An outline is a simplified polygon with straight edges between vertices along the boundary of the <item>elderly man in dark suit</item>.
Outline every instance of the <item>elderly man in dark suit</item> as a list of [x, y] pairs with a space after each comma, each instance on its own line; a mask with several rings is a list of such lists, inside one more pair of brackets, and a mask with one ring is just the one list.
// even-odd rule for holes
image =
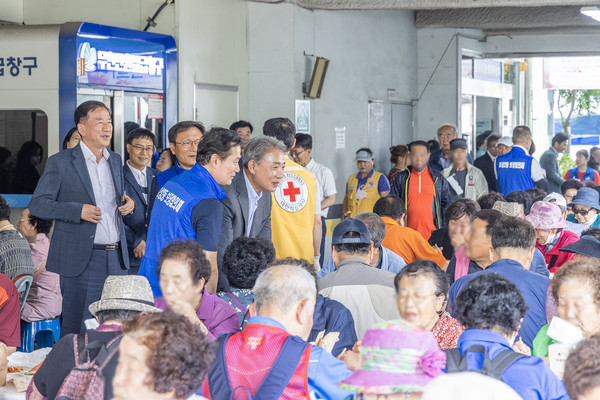
[[487, 182], [489, 192], [498, 192], [499, 190], [495, 170], [495, 160], [498, 154], [497, 149], [497, 144], [500, 137], [493, 134], [487, 138], [486, 152], [484, 155], [477, 158], [474, 163], [475, 167], [479, 168], [483, 173]]
[[124, 217], [126, 235], [129, 252], [130, 269], [129, 274], [134, 275], [138, 272], [145, 250], [148, 227], [147, 223], [149, 215], [148, 198], [148, 193], [157, 171], [148, 166], [154, 153], [155, 135], [149, 130], [142, 128], [133, 129], [128, 135], [126, 147], [129, 157], [123, 168], [123, 172], [126, 193], [132, 198], [137, 206], [133, 213]]
[[122, 216], [130, 214], [135, 208], [135, 202], [124, 193], [124, 183], [121, 156], [107, 149], [112, 137], [112, 122], [110, 112], [106, 105], [97, 101], [87, 101], [78, 106], [75, 111], [74, 120], [82, 139], [78, 146], [63, 151], [50, 157], [28, 207], [32, 215], [39, 218], [56, 220], [48, 257], [47, 270], [59, 274], [63, 299], [61, 336], [85, 330], [84, 320], [92, 317], [88, 309], [89, 305], [100, 298], [105, 279], [110, 275], [125, 275], [129, 264], [125, 230]]
[[[275, 191], [282, 179], [285, 165], [284, 153], [285, 147], [283, 143], [273, 138], [264, 136], [250, 140], [243, 153], [243, 170], [238, 173], [233, 180], [231, 185], [222, 187], [228, 196], [223, 202], [224, 210], [224, 215], [218, 252], [218, 265], [221, 270], [223, 256], [226, 248], [235, 239], [240, 236], [265, 238], [271, 241], [271, 192]], [[220, 271], [219, 275], [218, 290], [229, 290], [229, 285], [226, 275]]]

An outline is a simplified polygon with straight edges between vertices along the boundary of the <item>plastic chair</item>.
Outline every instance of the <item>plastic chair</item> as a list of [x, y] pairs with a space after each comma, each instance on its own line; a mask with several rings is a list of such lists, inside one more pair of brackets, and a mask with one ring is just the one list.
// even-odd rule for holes
[[58, 341], [60, 337], [60, 323], [58, 318], [51, 320], [36, 321], [28, 323], [21, 322], [21, 347], [18, 351], [29, 353], [33, 351], [35, 342], [37, 337], [38, 348], [53, 347], [54, 343]]
[[29, 275], [20, 275], [12, 280], [16, 287], [19, 293], [20, 308], [21, 314], [22, 312], [33, 281], [33, 276]]

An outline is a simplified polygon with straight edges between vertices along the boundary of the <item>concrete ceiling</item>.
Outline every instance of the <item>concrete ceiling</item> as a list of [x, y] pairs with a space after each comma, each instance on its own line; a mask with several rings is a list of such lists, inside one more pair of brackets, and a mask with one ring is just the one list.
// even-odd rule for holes
[[287, 3], [294, 4], [309, 9], [325, 9], [329, 10], [352, 9], [397, 9], [420, 10], [461, 9], [472, 8], [505, 7], [537, 7], [560, 6], [573, 6], [596, 5], [600, 4], [600, 0], [249, 0], [253, 1], [267, 3]]

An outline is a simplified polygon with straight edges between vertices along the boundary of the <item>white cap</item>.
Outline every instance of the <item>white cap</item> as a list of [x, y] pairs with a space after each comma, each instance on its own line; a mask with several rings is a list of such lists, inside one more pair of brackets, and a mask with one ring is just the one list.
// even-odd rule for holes
[[567, 206], [566, 199], [560, 194], [554, 192], [549, 194], [542, 200], [548, 202], [555, 203], [560, 207], [562, 211], [566, 210]]
[[504, 145], [508, 147], [512, 147], [513, 146], [513, 142], [512, 137], [508, 136], [503, 136], [498, 140], [497, 144], [500, 145], [500, 144]]

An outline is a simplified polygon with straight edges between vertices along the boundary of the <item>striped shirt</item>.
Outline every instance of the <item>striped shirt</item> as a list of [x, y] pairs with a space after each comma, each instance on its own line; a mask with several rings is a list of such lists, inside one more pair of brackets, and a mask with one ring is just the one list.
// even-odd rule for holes
[[0, 273], [4, 274], [11, 280], [21, 275], [33, 275], [34, 269], [29, 243], [18, 230], [5, 230], [0, 233]]

